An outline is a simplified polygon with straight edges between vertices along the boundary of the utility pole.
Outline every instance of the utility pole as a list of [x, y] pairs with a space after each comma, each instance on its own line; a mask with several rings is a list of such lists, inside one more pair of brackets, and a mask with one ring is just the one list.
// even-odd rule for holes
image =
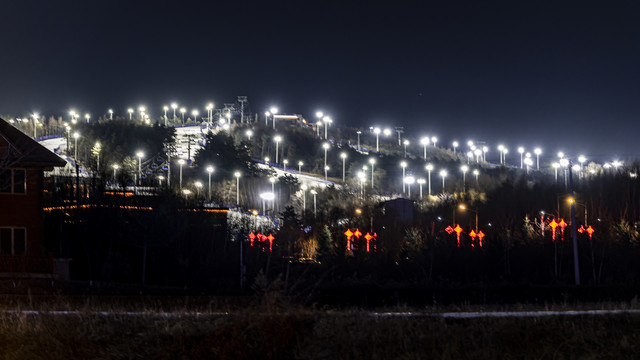
[[244, 121], [244, 105], [248, 100], [247, 101], [247, 96], [238, 96], [238, 102], [240, 102], [241, 112], [241, 119], [240, 123], [242, 124]]

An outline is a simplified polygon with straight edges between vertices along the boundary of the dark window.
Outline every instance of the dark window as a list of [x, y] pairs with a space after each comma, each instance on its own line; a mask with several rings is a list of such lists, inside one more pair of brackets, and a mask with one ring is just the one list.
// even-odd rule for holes
[[0, 254], [5, 255], [11, 255], [12, 253], [12, 233], [11, 228], [0, 228]]
[[10, 169], [1, 169], [0, 172], [0, 192], [5, 193], [9, 193], [11, 192], [12, 184], [12, 170]]
[[26, 228], [0, 228], [0, 255], [20, 255], [26, 252]]
[[22, 194], [26, 193], [26, 170], [22, 169], [8, 169], [0, 169], [0, 193], [9, 193]]
[[26, 251], [26, 229], [22, 228], [15, 228], [14, 231], [14, 244], [13, 255], [20, 255], [25, 253]]
[[13, 191], [14, 193], [23, 194], [26, 192], [26, 177], [25, 170], [21, 169], [14, 169], [13, 172]]

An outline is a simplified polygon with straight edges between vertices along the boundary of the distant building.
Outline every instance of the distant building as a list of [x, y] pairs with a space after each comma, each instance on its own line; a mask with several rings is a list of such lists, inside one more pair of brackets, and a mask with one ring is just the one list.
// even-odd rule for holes
[[397, 198], [385, 202], [384, 209], [385, 214], [390, 217], [395, 219], [398, 223], [407, 224], [411, 223], [414, 219], [414, 201], [409, 199], [401, 198]]
[[43, 178], [43, 172], [51, 170], [55, 167], [65, 166], [65, 161], [20, 131], [4, 120], [0, 118], [0, 272], [51, 272], [53, 268], [53, 260], [44, 253], [43, 198], [44, 183]]

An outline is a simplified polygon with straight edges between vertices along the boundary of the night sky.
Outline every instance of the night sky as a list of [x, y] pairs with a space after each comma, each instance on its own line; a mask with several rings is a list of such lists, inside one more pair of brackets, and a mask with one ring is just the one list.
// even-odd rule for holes
[[640, 157], [637, 141], [640, 113], [640, 5], [636, 2], [601, 2], [608, 7], [587, 6], [585, 2], [550, 2], [545, 6], [519, 1], [485, 4], [478, 2], [388, 2], [305, 1], [261, 2], [235, 1], [227, 3], [179, 1], [48, 1], [10, 1], [0, 5], [0, 113], [18, 116], [32, 111], [64, 115], [72, 108], [98, 117], [111, 107], [122, 115], [127, 108], [145, 104], [155, 116], [161, 115], [161, 106], [175, 101], [191, 110], [212, 101], [218, 105], [234, 101], [237, 95], [248, 95], [252, 110], [262, 113], [271, 105], [276, 105], [285, 113], [300, 113], [311, 119], [318, 108], [333, 116], [336, 122], [353, 126], [404, 126], [415, 135], [438, 135], [445, 144], [471, 139], [488, 141], [496, 158], [498, 142], [508, 144], [513, 158], [518, 144], [530, 149], [538, 145], [549, 152], [586, 153], [592, 158]]

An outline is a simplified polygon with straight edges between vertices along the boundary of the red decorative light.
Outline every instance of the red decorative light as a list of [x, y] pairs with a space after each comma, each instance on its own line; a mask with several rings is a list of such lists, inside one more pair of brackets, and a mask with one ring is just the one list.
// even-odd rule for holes
[[593, 234], [596, 231], [589, 225], [586, 230], [586, 231], [588, 234], [590, 239], [591, 239]]
[[373, 238], [374, 240], [374, 236], [373, 236], [368, 233], [365, 233], [367, 234], [363, 237], [366, 239], [367, 243], [366, 251], [369, 252], [370, 250], [370, 242]]
[[359, 239], [362, 234], [357, 228], [354, 233], [354, 236]]
[[564, 238], [564, 230], [566, 226], [568, 226], [566, 222], [562, 219], [561, 219], [559, 224], [558, 225], [561, 229], [561, 239], [563, 242]]
[[475, 239], [476, 235], [477, 237], [477, 233], [472, 229], [470, 233], [469, 234], [469, 235], [472, 239], [471, 247], [474, 247], [475, 245], [474, 243]]
[[480, 230], [477, 234], [477, 236], [479, 240], [479, 246], [481, 247], [483, 246], [483, 242], [482, 241], [485, 236], [485, 234], [481, 231]]
[[452, 234], [454, 231], [454, 230], [451, 226], [447, 226], [447, 228], [445, 228], [445, 230], [448, 234]]
[[577, 229], [578, 232], [582, 234], [582, 233], [586, 231], [585, 230], [584, 226], [581, 225], [580, 228]]
[[555, 242], [555, 240], [556, 228], [558, 227], [558, 223], [557, 223], [554, 218], [549, 225], [552, 229], [552, 241]]
[[269, 241], [269, 247], [271, 253], [272, 251], [272, 246], [273, 242], [275, 239], [275, 237], [271, 234], [269, 234], [269, 236], [265, 238]]
[[253, 247], [254, 243], [254, 238], [255, 240], [256, 236], [252, 231], [248, 236], [250, 240], [250, 246]]
[[[351, 238], [354, 234], [350, 229], [346, 229], [348, 230], [344, 233], [347, 237], [347, 250], [349, 250], [351, 246]], [[358, 231], [357, 228], [356, 231]]]
[[460, 247], [460, 235], [463, 230], [459, 225], [455, 225], [457, 226], [453, 229], [456, 233], [457, 237], [457, 246]]

